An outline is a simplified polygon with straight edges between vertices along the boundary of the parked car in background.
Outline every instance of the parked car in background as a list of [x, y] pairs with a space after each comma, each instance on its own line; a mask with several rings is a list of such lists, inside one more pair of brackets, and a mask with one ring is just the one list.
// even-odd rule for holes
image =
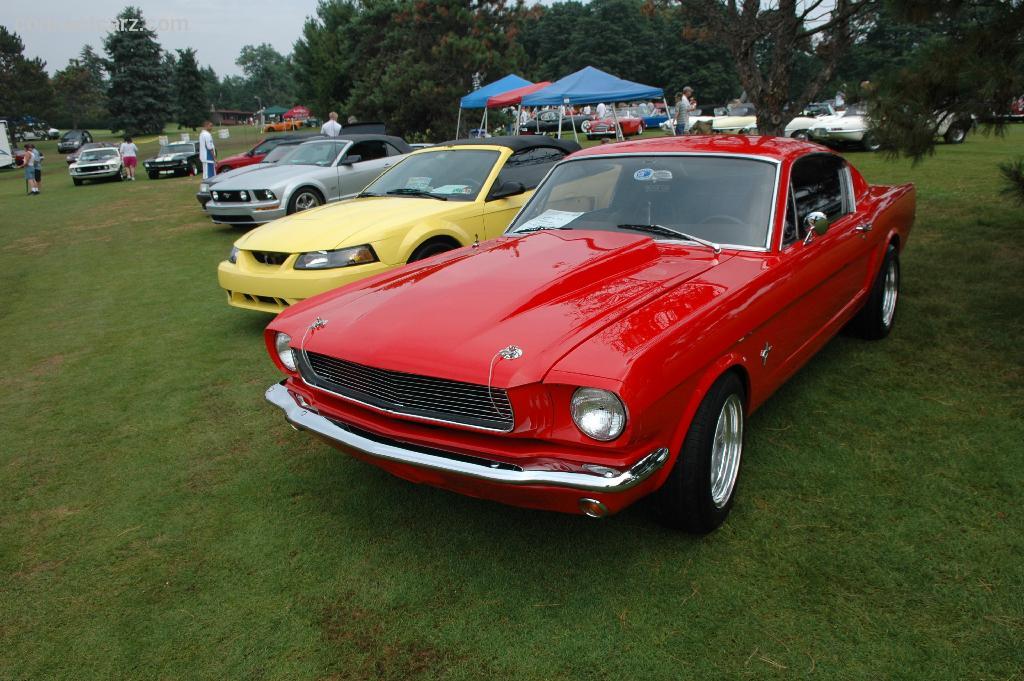
[[670, 118], [669, 113], [665, 106], [665, 102], [656, 102], [651, 106], [647, 107], [645, 111], [641, 110], [642, 118], [645, 129], [655, 129]]
[[82, 151], [76, 162], [69, 165], [69, 173], [75, 186], [80, 185], [87, 180], [114, 179], [121, 182], [126, 176], [126, 171], [119, 151], [115, 148], [101, 147]]
[[799, 116], [794, 117], [785, 127], [785, 136], [805, 140], [809, 139], [809, 129], [817, 124], [818, 120], [827, 116], [835, 116], [835, 110], [831, 101], [809, 103], [801, 112]]
[[[539, 112], [535, 117], [520, 125], [519, 130], [520, 135], [542, 134], [555, 132], [559, 131], [559, 110], [552, 109]], [[567, 131], [571, 132], [575, 124], [576, 130], [582, 130], [584, 123], [593, 120], [595, 116], [588, 114], [576, 114], [569, 116], [563, 116], [561, 120], [561, 127], [563, 134]]]
[[616, 121], [623, 137], [637, 136], [642, 135], [645, 129], [643, 114], [638, 107], [620, 107], [615, 110], [615, 115], [608, 114], [604, 118], [583, 122], [581, 128], [591, 140], [603, 137], [616, 137]]
[[[849, 106], [842, 114], [820, 118], [808, 131], [810, 139], [825, 144], [837, 146], [846, 145], [857, 145], [869, 151], [876, 151], [882, 146], [872, 130], [866, 106], [860, 102]], [[958, 144], [964, 141], [968, 132], [973, 126], [973, 120], [959, 120], [951, 114], [939, 114], [935, 120], [935, 134], [950, 144]]]
[[[653, 139], [585, 149], [554, 167], [502, 238], [439, 256], [296, 304], [272, 321], [265, 332], [266, 347], [285, 379], [265, 392], [290, 423], [404, 479], [513, 505], [599, 517], [617, 512], [643, 497], [657, 492], [657, 506], [668, 525], [706, 534], [724, 522], [733, 504], [741, 466], [747, 417], [844, 327], [868, 339], [883, 338], [893, 327], [900, 288], [900, 253], [907, 241], [915, 213], [914, 186], [871, 186], [844, 159], [809, 143], [778, 137], [692, 136]], [[843, 420], [848, 416], [816, 403], [816, 418]]]
[[60, 137], [57, 148], [58, 153], [65, 154], [71, 153], [77, 150], [84, 144], [94, 141], [90, 132], [86, 130], [69, 130]]
[[580, 148], [576, 143], [539, 136], [522, 136], [446, 142], [411, 154], [368, 185], [358, 197], [337, 204], [284, 218], [253, 230], [236, 241], [229, 258], [218, 266], [218, 279], [232, 306], [275, 313], [298, 301], [329, 290], [401, 266], [500, 235], [547, 171], [567, 154]]
[[196, 175], [200, 172], [199, 151], [198, 142], [171, 142], [160, 147], [157, 156], [143, 160], [143, 165], [150, 179], [157, 179], [163, 176]]
[[220, 159], [216, 162], [216, 173], [220, 175], [234, 169], [254, 164], [260, 163], [269, 152], [279, 145], [293, 140], [306, 141], [314, 138], [308, 135], [289, 135], [283, 136], [266, 137], [249, 150], [245, 152]]
[[77, 161], [79, 154], [88, 149], [103, 148], [117, 148], [117, 145], [107, 142], [88, 142], [83, 144], [76, 150], [65, 157], [67, 165], [70, 165], [76, 161]]
[[326, 139], [322, 136], [305, 135], [284, 140], [264, 155], [259, 163], [249, 164], [217, 174], [213, 177], [201, 182], [196, 197], [203, 209], [211, 199], [210, 188], [227, 179], [234, 179], [245, 173], [251, 172], [271, 164], [277, 163], [287, 157], [299, 144], [318, 139]]
[[53, 140], [60, 138], [61, 134], [59, 129], [51, 127], [47, 129], [47, 139]]
[[263, 132], [279, 132], [294, 131], [300, 129], [302, 126], [302, 122], [297, 120], [284, 120], [266, 124], [263, 129]]
[[32, 141], [40, 141], [48, 139], [48, 134], [46, 129], [24, 127], [20, 129], [15, 135], [16, 140], [21, 142]]
[[234, 178], [227, 178], [210, 188], [211, 200], [204, 206], [213, 223], [256, 225], [356, 195], [372, 180], [411, 150], [402, 138], [383, 135], [349, 135], [351, 136], [305, 142], [280, 162]]

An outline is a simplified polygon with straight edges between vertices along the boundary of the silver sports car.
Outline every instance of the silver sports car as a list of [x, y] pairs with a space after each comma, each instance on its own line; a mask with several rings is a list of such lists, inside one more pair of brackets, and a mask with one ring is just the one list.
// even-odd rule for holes
[[411, 151], [407, 143], [399, 137], [367, 134], [305, 142], [277, 163], [222, 180], [209, 187], [211, 199], [204, 207], [215, 224], [263, 224], [283, 216], [354, 196], [381, 173]]

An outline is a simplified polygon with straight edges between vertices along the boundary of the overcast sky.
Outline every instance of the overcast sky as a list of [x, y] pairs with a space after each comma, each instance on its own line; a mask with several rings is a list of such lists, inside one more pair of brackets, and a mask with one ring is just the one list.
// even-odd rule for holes
[[65, 67], [69, 59], [77, 56], [82, 46], [88, 42], [102, 55], [102, 39], [112, 28], [111, 20], [128, 4], [140, 7], [149, 27], [157, 30], [159, 43], [166, 50], [190, 47], [196, 48], [199, 64], [212, 66], [218, 75], [241, 74], [235, 62], [242, 45], [268, 42], [283, 54], [291, 53], [294, 41], [299, 37], [306, 17], [315, 14], [317, 0], [14, 0], [1, 0], [4, 9], [1, 23], [20, 35], [25, 45], [25, 53], [29, 58], [38, 57], [47, 62], [47, 71], [51, 74]]

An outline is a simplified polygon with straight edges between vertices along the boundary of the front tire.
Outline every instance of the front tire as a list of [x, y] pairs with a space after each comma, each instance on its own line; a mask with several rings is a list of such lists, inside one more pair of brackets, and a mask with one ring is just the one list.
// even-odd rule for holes
[[82, 180], [75, 178], [73, 178], [73, 182], [74, 186], [81, 186], [83, 182]]
[[888, 336], [894, 324], [900, 286], [900, 268], [898, 252], [895, 245], [890, 243], [864, 306], [848, 325], [849, 331], [855, 335], [868, 340], [879, 340]]
[[438, 254], [453, 250], [459, 246], [441, 241], [434, 241], [422, 244], [416, 248], [409, 258], [408, 263], [412, 263]]
[[742, 382], [736, 373], [728, 372], [717, 379], [705, 395], [692, 420], [681, 450], [666, 481], [658, 493], [658, 500], [663, 520], [668, 525], [697, 534], [706, 534], [721, 526], [731, 509], [741, 464], [745, 415], [745, 390]]
[[959, 125], [954, 124], [945, 132], [944, 139], [947, 144], [960, 144], [964, 142], [967, 134], [967, 131]]
[[314, 208], [324, 204], [324, 198], [314, 189], [308, 188], [301, 188], [294, 193], [289, 201], [288, 205], [287, 214], [292, 214]]
[[808, 130], [797, 130], [792, 134], [792, 138], [797, 139], [803, 141], [809, 141], [809, 134]]
[[874, 134], [869, 132], [865, 134], [864, 138], [862, 140], [862, 145], [865, 150], [871, 152], [877, 152], [881, 147], [881, 143], [879, 142]]
[[159, 178], [159, 173], [155, 172], [149, 172], [147, 174], [150, 180], [155, 180]]

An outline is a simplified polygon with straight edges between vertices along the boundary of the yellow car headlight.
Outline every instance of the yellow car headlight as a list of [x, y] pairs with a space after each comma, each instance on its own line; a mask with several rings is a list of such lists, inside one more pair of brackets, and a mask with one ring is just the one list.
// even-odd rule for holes
[[358, 246], [329, 251], [323, 250], [303, 253], [297, 258], [294, 267], [300, 270], [317, 270], [338, 268], [370, 263], [378, 261], [376, 254], [368, 244]]

